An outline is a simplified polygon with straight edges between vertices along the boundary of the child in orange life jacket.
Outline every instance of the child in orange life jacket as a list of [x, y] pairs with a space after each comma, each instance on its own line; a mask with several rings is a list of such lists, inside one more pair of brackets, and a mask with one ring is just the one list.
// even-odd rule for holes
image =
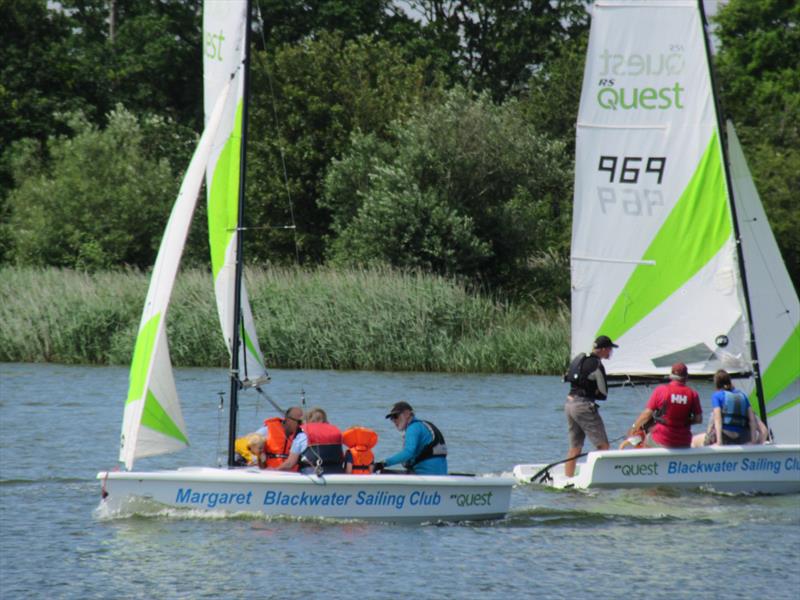
[[371, 449], [377, 444], [378, 436], [376, 432], [368, 428], [358, 426], [350, 428], [343, 433], [343, 443], [349, 448], [345, 453], [345, 472], [348, 474], [370, 474], [374, 472], [374, 455]]

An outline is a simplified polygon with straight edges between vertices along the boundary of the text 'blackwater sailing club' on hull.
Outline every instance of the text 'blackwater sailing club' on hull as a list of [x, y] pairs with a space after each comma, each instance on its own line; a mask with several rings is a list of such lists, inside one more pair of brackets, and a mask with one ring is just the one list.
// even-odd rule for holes
[[[739, 446], [733, 459], [737, 465], [783, 464], [773, 486], [754, 468], [725, 472], [669, 472], [673, 450], [648, 450], [648, 459], [658, 466], [656, 474], [632, 467], [645, 459], [631, 452], [591, 452], [572, 485], [580, 487], [610, 485], [703, 485], [731, 489], [731, 478], [739, 477], [737, 491], [774, 492], [788, 481], [792, 491], [800, 491], [800, 473], [790, 468], [800, 458], [800, 307], [732, 128], [723, 129], [715, 99], [702, 0], [597, 0], [592, 7], [592, 23], [577, 126], [575, 184], [571, 256], [573, 356], [588, 349], [599, 334], [607, 335], [620, 345], [606, 367], [610, 377], [666, 378], [673, 362], [685, 362], [693, 376], [711, 376], [719, 369], [727, 369], [750, 396], [754, 408], [769, 425], [779, 446]], [[717, 461], [719, 449], [684, 450], [687, 460]], [[529, 481], [532, 465], [520, 465], [514, 472]]]
[[589, 453], [584, 461], [577, 463], [575, 477], [566, 477], [563, 463], [552, 466], [541, 464], [516, 465], [513, 474], [521, 482], [529, 482], [535, 477], [535, 482], [561, 489], [614, 488], [647, 488], [658, 487], [681, 488], [706, 488], [717, 492], [779, 494], [800, 492], [800, 452], [797, 445], [766, 445], [762, 446], [710, 446], [693, 449], [651, 449], [598, 451]]
[[495, 519], [504, 517], [509, 508], [511, 488], [508, 478], [460, 476], [374, 475], [333, 475], [321, 477], [292, 473], [260, 470], [256, 468], [234, 469], [193, 468], [170, 471], [118, 473], [108, 484], [114, 489], [104, 507], [107, 511], [123, 513], [141, 509], [141, 499], [157, 502], [159, 506], [215, 512], [262, 514], [268, 516], [315, 517], [403, 522], [426, 522]]
[[[259, 386], [268, 380], [242, 276], [242, 220], [244, 192], [250, 4], [245, 0], [205, 0], [203, 36], [206, 125], [167, 224], [153, 272], [134, 351], [128, 396], [125, 405], [119, 458], [128, 471], [101, 472], [103, 500], [101, 506], [105, 513], [135, 509], [139, 498], [166, 506], [203, 511], [401, 521], [465, 520], [502, 518], [508, 511], [513, 478], [462, 476], [340, 475], [309, 476], [300, 474], [233, 468], [238, 392]], [[207, 182], [209, 235], [213, 278], [223, 335], [231, 357], [231, 381], [228, 468], [194, 468], [147, 472], [130, 472], [136, 459], [177, 451], [189, 444], [172, 371], [166, 329], [166, 317], [171, 293], [204, 174]]]

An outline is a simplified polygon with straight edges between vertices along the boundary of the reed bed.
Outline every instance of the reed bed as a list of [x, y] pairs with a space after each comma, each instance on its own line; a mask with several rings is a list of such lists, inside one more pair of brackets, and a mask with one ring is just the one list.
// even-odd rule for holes
[[[270, 367], [292, 368], [552, 374], [562, 372], [569, 350], [569, 319], [566, 310], [504, 304], [481, 295], [470, 293], [460, 284], [442, 277], [384, 269], [350, 270], [283, 268], [247, 269], [246, 280], [262, 349]], [[69, 270], [5, 267], [0, 270], [0, 361], [128, 365], [148, 284], [148, 275], [133, 271], [88, 274]], [[228, 359], [220, 331], [209, 272], [190, 269], [179, 274], [167, 322], [172, 361], [177, 366], [226, 366]]]

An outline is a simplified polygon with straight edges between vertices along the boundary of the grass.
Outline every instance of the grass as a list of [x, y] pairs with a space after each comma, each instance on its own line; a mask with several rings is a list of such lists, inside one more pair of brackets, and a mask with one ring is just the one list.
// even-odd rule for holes
[[[462, 285], [442, 277], [384, 269], [354, 270], [271, 268], [247, 270], [246, 280], [260, 340], [269, 367], [289, 368], [521, 373], [549, 374], [562, 372], [569, 350], [569, 317], [566, 310], [504, 304], [466, 290]], [[0, 362], [52, 362], [78, 364], [129, 364], [148, 283], [147, 275], [134, 271], [88, 274], [69, 270], [7, 267], [0, 269]], [[191, 269], [179, 274], [167, 322], [172, 361], [177, 366], [225, 366], [228, 361], [219, 326], [209, 272]]]

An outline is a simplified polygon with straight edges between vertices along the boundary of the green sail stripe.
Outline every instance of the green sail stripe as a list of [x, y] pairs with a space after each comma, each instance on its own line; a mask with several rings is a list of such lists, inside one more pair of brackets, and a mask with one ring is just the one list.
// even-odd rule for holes
[[766, 402], [769, 402], [800, 377], [800, 326], [796, 327], [762, 375], [762, 384]]
[[188, 440], [180, 429], [162, 407], [151, 390], [148, 390], [142, 415], [141, 424], [150, 429], [179, 440], [188, 445]]
[[226, 251], [238, 225], [238, 200], [240, 161], [242, 111], [241, 100], [237, 107], [234, 129], [224, 146], [215, 165], [210, 192], [208, 196], [208, 214], [209, 240], [214, 281], [224, 264]]
[[141, 399], [145, 388], [147, 375], [155, 345], [159, 325], [161, 318], [161, 313], [155, 313], [140, 330], [136, 340], [129, 376], [129, 389], [126, 404]]
[[770, 412], [769, 411], [767, 416], [772, 417], [781, 413], [799, 404], [800, 404], [800, 397], [789, 402]]
[[256, 358], [259, 363], [263, 368], [264, 365], [264, 359], [257, 350], [251, 339], [245, 330], [244, 332], [244, 340], [245, 346], [252, 356]]
[[716, 255], [731, 235], [732, 227], [717, 135], [715, 130], [694, 174], [676, 204], [641, 259], [655, 261], [655, 265], [640, 265], [636, 267], [597, 332], [616, 340], [637, 324], [680, 288]]

